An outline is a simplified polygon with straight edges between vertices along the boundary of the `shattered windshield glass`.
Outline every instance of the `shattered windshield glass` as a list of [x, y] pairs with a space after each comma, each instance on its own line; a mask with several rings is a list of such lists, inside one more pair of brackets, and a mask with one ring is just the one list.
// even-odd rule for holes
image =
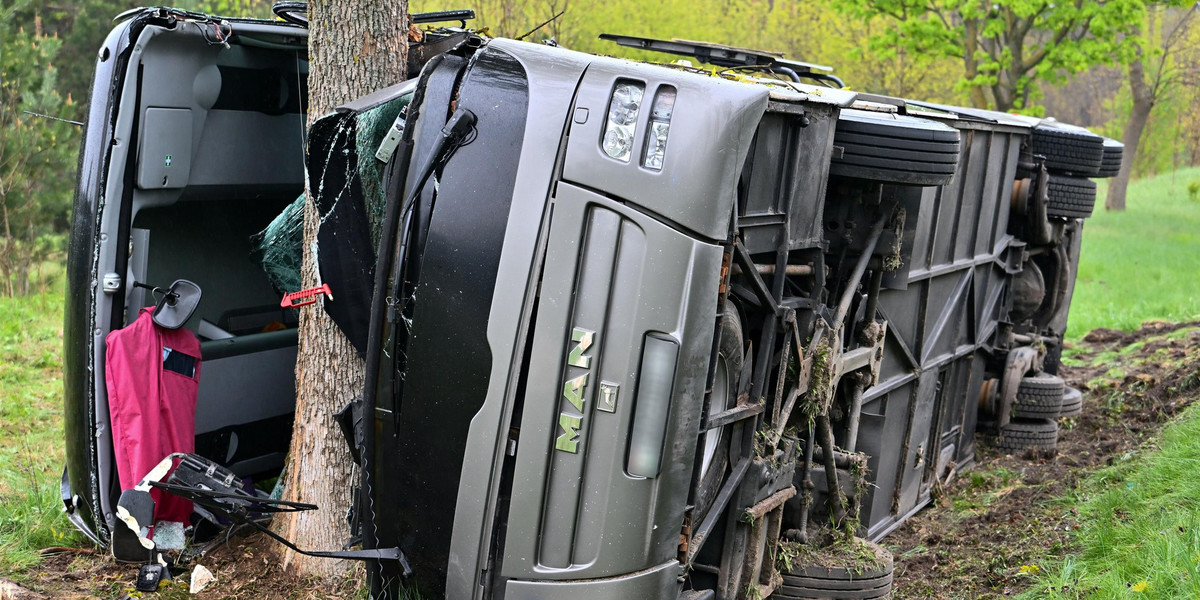
[[[314, 191], [319, 228], [313, 250], [319, 264], [317, 285], [328, 284], [333, 292], [323, 306], [360, 352], [365, 349], [372, 281], [386, 194], [383, 185], [386, 163], [376, 158], [376, 151], [411, 100], [411, 93], [356, 114], [336, 113], [319, 120], [310, 130], [309, 165], [310, 188]], [[282, 294], [300, 290], [304, 286], [300, 273], [303, 252], [305, 199], [303, 195], [287, 207], [262, 231], [252, 238], [253, 258], [268, 275], [273, 286]]]

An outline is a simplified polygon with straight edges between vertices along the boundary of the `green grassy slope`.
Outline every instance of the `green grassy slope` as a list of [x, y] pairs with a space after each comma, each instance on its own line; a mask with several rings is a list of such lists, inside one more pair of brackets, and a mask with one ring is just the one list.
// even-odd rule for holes
[[[1047, 566], [1036, 586], [1021, 598], [1200, 598], [1200, 476], [1200, 409], [1197, 405], [1181, 415], [1140, 451], [1124, 455], [1112, 466], [1092, 474], [1075, 494], [1057, 500], [1078, 511], [1078, 530], [1073, 534], [1077, 554], [1060, 563]], [[1184, 321], [1200, 318], [1200, 201], [1189, 197], [1188, 183], [1200, 181], [1200, 168], [1191, 168], [1131, 184], [1126, 212], [1110, 213], [1100, 208], [1085, 226], [1081, 262], [1067, 337], [1076, 338], [1097, 327], [1133, 330], [1146, 320]], [[1144, 343], [1099, 355], [1091, 366], [1111, 365], [1108, 382], [1094, 382], [1093, 394], [1104, 395], [1104, 406], [1113, 413], [1114, 424], [1121, 423], [1120, 408], [1136, 400], [1138, 386], [1127, 384], [1126, 373], [1140, 370], [1130, 359]], [[1195, 329], [1187, 329], [1163, 337], [1177, 340]], [[1098, 202], [1102, 204], [1106, 186], [1102, 185]], [[1180, 385], [1194, 389], [1194, 380]]]
[[74, 544], [78, 535], [62, 514], [58, 483], [63, 465], [61, 360], [63, 296], [59, 284], [53, 292], [21, 298], [0, 298], [0, 573], [11, 572], [37, 561], [37, 550], [43, 547]]
[[1146, 320], [1180, 321], [1200, 318], [1200, 225], [1200, 200], [1190, 200], [1187, 187], [1191, 181], [1200, 182], [1200, 168], [1191, 168], [1135, 182], [1129, 188], [1127, 210], [1123, 212], [1107, 212], [1102, 207], [1106, 186], [1101, 185], [1095, 215], [1085, 223], [1082, 253], [1067, 335], [1075, 339], [1097, 327], [1133, 330]]
[[1066, 502], [1082, 501], [1078, 508], [1080, 529], [1074, 534], [1081, 553], [1061, 564], [1050, 567], [1034, 589], [1024, 595], [1026, 599], [1105, 598], [1126, 598], [1133, 597], [1164, 599], [1200, 598], [1200, 477], [1195, 476], [1200, 463], [1200, 406], [1192, 408], [1166, 429], [1146, 452], [1127, 455], [1114, 465], [1093, 475], [1078, 498], [1066, 498]]

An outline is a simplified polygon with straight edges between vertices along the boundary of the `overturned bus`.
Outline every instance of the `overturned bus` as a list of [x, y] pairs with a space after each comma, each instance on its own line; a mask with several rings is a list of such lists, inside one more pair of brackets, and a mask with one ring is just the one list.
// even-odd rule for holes
[[[932, 489], [973, 464], [980, 436], [1011, 452], [1053, 452], [1059, 418], [1079, 414], [1080, 397], [1056, 376], [1083, 230], [1096, 196], [1091, 177], [1115, 175], [1121, 146], [1078, 128], [1038, 119], [847, 91], [826, 69], [766, 53], [698, 43], [609, 36], [615, 43], [679, 55], [723, 69], [663, 66], [478, 35], [459, 26], [432, 31], [413, 55], [412, 80], [351, 103], [304, 131], [307, 32], [301, 23], [226, 19], [168, 9], [138, 9], [117, 25], [99, 55], [75, 204], [64, 337], [67, 465], [61, 495], [71, 521], [120, 560], [164, 564], [166, 493], [194, 502], [179, 522], [197, 540], [235, 521], [308, 506], [278, 502], [254, 486], [278, 476], [288, 447], [295, 399], [296, 289], [271, 251], [300, 245], [285, 227], [309, 176], [319, 217], [320, 303], [367, 361], [367, 386], [340, 416], [351, 455], [363, 468], [346, 534], [360, 549], [326, 554], [366, 560], [372, 597], [532, 598], [882, 598], [891, 592], [891, 558], [873, 544], [930, 501]], [[143, 370], [189, 381], [191, 400], [169, 408], [154, 379], [144, 395], [115, 372], [114, 336], [135, 326], [144, 306], [156, 305], [145, 338], [121, 337], [121, 348], [157, 343]], [[846, 543], [861, 545], [877, 558], [844, 566], [811, 558]], [[166, 428], [178, 447], [143, 444]]]

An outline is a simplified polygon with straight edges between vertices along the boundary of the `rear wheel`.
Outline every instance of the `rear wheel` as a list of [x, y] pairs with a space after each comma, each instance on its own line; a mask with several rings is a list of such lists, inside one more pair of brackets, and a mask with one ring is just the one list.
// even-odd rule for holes
[[841, 155], [831, 160], [830, 174], [846, 177], [889, 183], [928, 186], [950, 183], [955, 173], [959, 159], [960, 139], [958, 131], [941, 123], [894, 114], [847, 109], [841, 112], [835, 132], [834, 145], [841, 148]]
[[1063, 380], [1056, 376], [1043, 373], [1036, 376], [1023, 378], [1019, 385], [1015, 402], [1012, 408], [1012, 416], [1019, 419], [1023, 418], [1034, 419], [1053, 419], [1058, 417], [1063, 405], [1065, 384]]
[[[722, 304], [721, 319], [718, 329], [719, 341], [714, 381], [709, 401], [708, 418], [736, 406], [745, 358], [742, 343], [743, 335], [740, 317], [737, 310], [729, 301]], [[724, 428], [706, 430], [700, 439], [696, 451], [700, 453], [700, 482], [696, 500], [697, 514], [704, 514], [715, 497], [728, 465], [729, 440]]]
[[[862, 547], [850, 556], [837, 557], [829, 556], [824, 559], [829, 565], [812, 564], [796, 566], [788, 572], [782, 573], [782, 585], [771, 597], [781, 600], [818, 599], [871, 599], [888, 597], [892, 589], [894, 563], [891, 553], [878, 545], [865, 540], [856, 539], [852, 542]], [[870, 554], [874, 554], [874, 560], [866, 559]]]
[[1085, 177], [1095, 175], [1101, 168], [1104, 151], [1104, 138], [1082, 129], [1064, 129], [1040, 126], [1034, 129], [1031, 136], [1033, 154], [1044, 155], [1046, 168], [1051, 171], [1071, 173], [1075, 175]]
[[1039, 419], [1035, 420], [1015, 420], [1001, 428], [997, 446], [1001, 450], [1011, 452], [1015, 451], [1032, 450], [1051, 452], [1055, 451], [1058, 435], [1058, 426], [1056, 421], [1049, 419]]
[[1059, 417], [1075, 417], [1082, 414], [1082, 391], [1072, 387], [1067, 387], [1064, 393], [1062, 405], [1060, 412]]
[[1056, 217], [1069, 219], [1090, 217], [1093, 211], [1096, 198], [1096, 185], [1094, 181], [1087, 179], [1051, 174], [1048, 181], [1047, 194], [1047, 205], [1046, 212], [1049, 217]]
[[1108, 178], [1115, 177], [1119, 172], [1123, 156], [1124, 143], [1108, 138], [1104, 138], [1103, 154], [1101, 166], [1096, 176], [1100, 178]]

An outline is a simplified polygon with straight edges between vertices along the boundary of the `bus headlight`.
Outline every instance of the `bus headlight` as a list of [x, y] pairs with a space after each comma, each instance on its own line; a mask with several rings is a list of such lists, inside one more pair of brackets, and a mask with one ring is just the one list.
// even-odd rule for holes
[[627, 82], [618, 82], [611, 96], [607, 114], [607, 122], [601, 145], [605, 153], [610, 157], [628, 163], [632, 149], [636, 124], [644, 92], [644, 84]]

